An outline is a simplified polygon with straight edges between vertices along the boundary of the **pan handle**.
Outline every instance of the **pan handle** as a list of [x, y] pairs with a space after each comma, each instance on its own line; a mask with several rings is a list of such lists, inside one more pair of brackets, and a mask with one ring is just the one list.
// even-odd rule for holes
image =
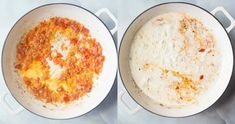
[[218, 7], [211, 11], [212, 14], [214, 15], [218, 12], [220, 11], [224, 13], [223, 14], [230, 20], [230, 25], [226, 28], [227, 32], [230, 32], [233, 28], [234, 26], [235, 28], [235, 21], [231, 15], [221, 6]]
[[114, 27], [110, 30], [112, 34], [115, 34], [116, 30], [117, 32], [118, 26], [118, 22], [115, 16], [111, 13], [109, 9], [105, 8], [101, 8], [103, 9], [99, 9], [95, 14], [99, 17], [100, 17], [100, 15], [104, 13], [105, 14], [107, 14], [114, 23]]
[[22, 108], [21, 106], [16, 109], [15, 110], [12, 106], [14, 105], [12, 105], [9, 103], [8, 103], [6, 99], [8, 99], [6, 98], [12, 96], [8, 93], [5, 92], [0, 95], [0, 96], [2, 104], [6, 105], [5, 106], [5, 107], [10, 114], [14, 115], [18, 114], [24, 110], [23, 106]]
[[124, 90], [121, 90], [118, 95], [120, 101], [124, 107], [127, 111], [128, 113], [133, 114], [137, 113], [140, 109], [141, 111], [142, 106], [141, 108], [138, 104], [135, 108], [131, 108], [128, 104], [124, 99], [125, 94], [126, 96], [126, 92], [122, 91]]

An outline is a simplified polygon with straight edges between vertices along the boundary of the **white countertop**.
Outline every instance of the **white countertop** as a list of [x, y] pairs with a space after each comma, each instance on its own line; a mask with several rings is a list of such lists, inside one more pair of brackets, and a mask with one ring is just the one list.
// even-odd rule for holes
[[[164, 2], [169, 2], [173, 0], [117, 0], [80, 0], [80, 2], [77, 0], [8, 0], [0, 0], [0, 50], [1, 50], [7, 34], [16, 21], [27, 12], [32, 9], [36, 7], [47, 3], [62, 2], [74, 3], [75, 4], [80, 5], [94, 12], [103, 7], [107, 8], [118, 18], [119, 22], [118, 43], [120, 42], [125, 30], [135, 17], [148, 8], [157, 4]], [[189, 124], [187, 123], [196, 124], [226, 124], [235, 124], [235, 90], [232, 88], [235, 87], [235, 75], [233, 75], [229, 85], [227, 89], [223, 95], [215, 105], [203, 112], [194, 116], [189, 117], [185, 118], [167, 118], [155, 115], [143, 109], [134, 114], [128, 113], [123, 106], [122, 103], [118, 103], [118, 118], [119, 124], [133, 124], [131, 123], [140, 124], [146, 123], [151, 124], [161, 123], [168, 124]], [[116, 98], [117, 88], [115, 83], [114, 86], [108, 96], [103, 102], [103, 103], [91, 112], [81, 117], [76, 118], [68, 120], [52, 120], [43, 118], [35, 115], [25, 110], [18, 114], [17, 115], [11, 114], [8, 112], [6, 107], [0, 102], [0, 124], [32, 124], [30, 123], [39, 124], [45, 123], [48, 124], [67, 124], [71, 123], [94, 124], [116, 124], [117, 111], [116, 104]], [[218, 6], [222, 6], [235, 18], [235, 0], [215, 0], [211, 1], [207, 0], [183, 0], [184, 2], [188, 2], [193, 3], [202, 7], [210, 11]], [[9, 92], [7, 89], [3, 80], [2, 74], [0, 74], [0, 94], [4, 92]], [[232, 30], [229, 34], [231, 38], [233, 47], [235, 44], [235, 30]], [[125, 91], [119, 76], [118, 78], [118, 93], [122, 90]], [[132, 99], [128, 99], [133, 108], [137, 105]], [[9, 97], [12, 101], [16, 108], [21, 107], [14, 100]], [[220, 17], [221, 22], [226, 23], [226, 20], [222, 17]], [[113, 38], [117, 39], [116, 34]], [[130, 96], [126, 95], [127, 99]]]

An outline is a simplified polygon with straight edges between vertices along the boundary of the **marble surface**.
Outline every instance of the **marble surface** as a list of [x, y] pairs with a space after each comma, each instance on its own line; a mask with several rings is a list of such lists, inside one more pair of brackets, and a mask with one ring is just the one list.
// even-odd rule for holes
[[[23, 110], [23, 111], [17, 114], [10, 113], [7, 108], [3, 103], [2, 105], [2, 100], [0, 100], [0, 124], [32, 124], [30, 123], [37, 124], [73, 124], [77, 123], [86, 124], [117, 124], [117, 95], [116, 97], [117, 91], [117, 85], [116, 80], [109, 94], [103, 102], [96, 108], [83, 116], [72, 119], [66, 120], [54, 120], [48, 119], [35, 115], [24, 109], [13, 99], [11, 95], [8, 95], [7, 99], [8, 99], [11, 106], [14, 110], [19, 108]], [[117, 15], [116, 6], [116, 2], [108, 0], [99, 0], [99, 2], [96, 0], [1, 0], [0, 3], [0, 51], [2, 51], [2, 47], [6, 37], [9, 31], [14, 24], [19, 18], [32, 9], [41, 5], [52, 3], [56, 3], [60, 2], [65, 3], [70, 3], [74, 4], [79, 5], [88, 9], [93, 12], [95, 12], [102, 8], [108, 8], [116, 17]], [[5, 85], [1, 72], [0, 73], [0, 95], [4, 93], [9, 93]], [[103, 21], [109, 26], [112, 22], [106, 17], [102, 17]], [[114, 38], [117, 42], [117, 36], [115, 33]]]
[[[129, 113], [128, 112], [120, 101], [118, 99], [118, 124], [125, 124], [127, 123], [132, 124], [141, 124], [145, 123], [150, 124], [204, 124], [234, 124], [235, 122], [235, 89], [234, 91], [235, 85], [235, 76], [234, 71], [231, 80], [228, 87], [225, 92], [219, 100], [212, 106], [208, 109], [199, 114], [192, 116], [184, 118], [169, 118], [163, 117], [153, 114], [149, 112], [144, 109], [140, 109], [137, 113], [133, 114]], [[120, 0], [118, 6], [118, 18], [119, 22], [118, 39], [118, 43], [120, 44], [121, 39], [124, 33], [128, 26], [134, 19], [136, 17], [145, 10], [157, 4], [168, 2], [178, 2], [175, 0]], [[219, 6], [223, 6], [235, 19], [235, 7], [234, 9], [235, 1], [233, 0], [181, 0], [181, 2], [187, 2], [195, 4], [200, 6], [210, 11]], [[127, 93], [124, 97], [131, 108], [135, 108], [137, 105], [130, 97]], [[224, 26], [228, 26], [229, 24], [228, 20], [222, 15], [218, 13], [217, 17], [223, 24]], [[119, 94], [122, 91], [126, 92], [126, 91], [122, 84], [119, 75], [118, 77], [118, 90]], [[235, 47], [235, 30], [232, 30], [229, 34], [230, 38], [231, 37], [233, 48]]]

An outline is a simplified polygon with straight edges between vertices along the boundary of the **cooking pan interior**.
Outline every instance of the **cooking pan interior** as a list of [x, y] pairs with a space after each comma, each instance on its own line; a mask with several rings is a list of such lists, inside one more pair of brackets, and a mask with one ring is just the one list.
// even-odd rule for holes
[[[161, 115], [171, 117], [180, 117], [192, 115], [200, 112], [204, 110], [213, 104], [222, 94], [226, 88], [229, 82], [231, 75], [233, 67], [233, 53], [231, 45], [230, 40], [226, 31], [218, 21], [210, 13], [206, 11], [201, 8], [194, 5], [183, 3], [168, 3], [164, 4], [158, 5], [147, 10], [137, 17], [130, 25], [124, 35], [120, 46], [119, 55], [119, 68], [121, 77], [124, 85], [127, 90], [134, 100], [138, 103], [143, 107], [152, 112]], [[171, 108], [163, 107], [151, 99], [142, 92], [135, 83], [134, 79], [132, 78], [129, 63], [129, 55], [132, 42], [136, 32], [148, 21], [152, 18], [156, 16], [172, 12], [176, 12], [187, 13], [201, 20], [206, 27], [211, 30], [215, 37], [218, 42], [218, 45], [221, 52], [221, 60], [222, 60], [220, 73], [213, 85], [206, 94], [203, 94], [204, 98], [200, 100], [199, 104], [185, 107], [181, 108]]]
[[[14, 26], [9, 33], [6, 39], [2, 55], [2, 66], [4, 78], [7, 86], [11, 93], [19, 103], [27, 109], [39, 115], [50, 118], [59, 119], [64, 119], [79, 116], [91, 110], [97, 106], [107, 95], [111, 89], [116, 75], [117, 63], [117, 59], [116, 50], [113, 39], [110, 33], [103, 23], [95, 16], [88, 11], [74, 5], [64, 4], [52, 4], [37, 8], [31, 11], [21, 18]], [[100, 43], [103, 49], [103, 55], [105, 56], [105, 60], [102, 71], [98, 80], [94, 82], [93, 87], [90, 93], [76, 101], [70, 104], [66, 105], [60, 105], [46, 104], [34, 98], [27, 90], [23, 84], [22, 80], [16, 72], [14, 68], [14, 64], [16, 55], [16, 45], [20, 40], [21, 36], [35, 26], [41, 21], [55, 16], [66, 17], [71, 19], [76, 20], [87, 27], [90, 31], [91, 36], [97, 39]]]

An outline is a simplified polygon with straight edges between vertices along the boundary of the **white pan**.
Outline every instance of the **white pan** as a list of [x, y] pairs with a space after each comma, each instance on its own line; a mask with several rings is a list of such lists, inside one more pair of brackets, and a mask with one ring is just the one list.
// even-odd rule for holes
[[[186, 3], [182, 3], [176, 2], [178, 3], [166, 3], [155, 6], [147, 10], [138, 16], [130, 25], [126, 31], [124, 35], [120, 46], [119, 53], [119, 69], [122, 81], [125, 87], [129, 93], [132, 98], [141, 106], [149, 111], [159, 115], [170, 117], [183, 117], [193, 115], [202, 111], [209, 107], [218, 100], [225, 90], [230, 80], [233, 68], [233, 51], [228, 33], [234, 26], [235, 22], [231, 16], [221, 7], [219, 7], [212, 11], [211, 13], [200, 7], [190, 4]], [[184, 107], [180, 109], [174, 108], [176, 109], [170, 109], [166, 107], [162, 107], [147, 96], [136, 86], [134, 81], [131, 75], [129, 64], [129, 57], [130, 49], [134, 37], [139, 28], [149, 20], [154, 17], [169, 12], [185, 12], [197, 18], [203, 22], [211, 30], [215, 37], [218, 41], [218, 46], [220, 47], [222, 59], [221, 71], [217, 80], [215, 81], [207, 94], [205, 94], [205, 99], [201, 100], [197, 106], [189, 107]], [[226, 17], [231, 21], [231, 25], [226, 29], [222, 26], [220, 22], [212, 15], [219, 11], [223, 12]], [[127, 109], [132, 113], [134, 113], [139, 110], [140, 107], [132, 109], [126, 103], [127, 101], [123, 98], [124, 93], [120, 93], [119, 97], [121, 102], [123, 102]]]
[[[95, 14], [93, 14], [87, 10], [78, 6], [70, 4], [48, 4], [34, 9], [19, 19], [10, 31], [6, 39], [3, 50], [2, 55], [2, 69], [5, 82], [9, 90], [14, 97], [23, 107], [32, 112], [38, 115], [49, 118], [56, 119], [66, 119], [75, 117], [80, 116], [90, 111], [100, 104], [105, 98], [111, 89], [115, 79], [117, 68], [117, 58], [116, 49], [112, 35], [116, 32], [117, 28], [117, 21], [113, 15], [106, 9], [102, 9]], [[55, 16], [64, 17], [71, 19], [76, 20], [84, 25], [89, 29], [92, 37], [96, 38], [101, 45], [103, 49], [103, 55], [105, 56], [105, 60], [102, 71], [97, 81], [95, 81], [92, 89], [90, 93], [74, 102], [68, 105], [61, 105], [55, 106], [51, 104], [46, 104], [34, 98], [23, 86], [22, 79], [19, 78], [14, 70], [14, 66], [16, 51], [16, 46], [20, 39], [22, 35], [30, 29], [35, 26], [41, 21]], [[115, 27], [111, 30], [112, 34], [110, 32], [98, 17], [101, 14], [106, 14], [115, 22]], [[17, 109], [15, 113], [20, 112]]]

